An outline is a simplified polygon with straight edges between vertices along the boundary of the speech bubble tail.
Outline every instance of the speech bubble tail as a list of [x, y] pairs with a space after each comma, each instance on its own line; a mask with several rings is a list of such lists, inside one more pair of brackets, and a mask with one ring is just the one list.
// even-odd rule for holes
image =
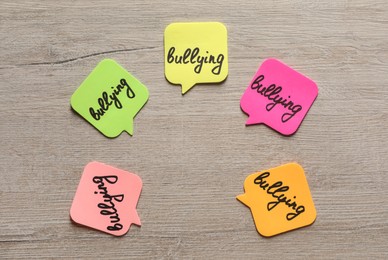
[[133, 211], [132, 219], [131, 219], [133, 224], [138, 225], [136, 226], [141, 226], [140, 216], [139, 218], [138, 214], [136, 210]]
[[182, 95], [183, 95], [193, 87], [194, 85], [189, 84], [185, 84], [183, 85], [182, 83]]
[[248, 126], [249, 125], [259, 124], [260, 123], [256, 121], [258, 120], [256, 120], [252, 117], [249, 117], [246, 122], [246, 123], [244, 124]]
[[128, 133], [129, 135], [133, 136], [133, 130], [134, 132], [133, 126], [133, 122], [132, 120], [131, 124], [128, 125], [128, 126], [124, 131]]
[[242, 203], [247, 206], [249, 206], [249, 199], [246, 193], [239, 195], [235, 198], [238, 200]]

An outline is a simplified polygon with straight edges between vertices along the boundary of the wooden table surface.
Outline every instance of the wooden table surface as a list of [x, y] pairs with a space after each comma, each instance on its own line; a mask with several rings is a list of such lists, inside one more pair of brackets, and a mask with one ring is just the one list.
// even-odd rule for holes
[[[387, 0], [369, 1], [236, 1], [103, 1], [15, 1], [3, 0], [0, 5], [0, 94], [1, 141], [0, 222], [0, 258], [15, 259], [43, 258], [178, 259], [388, 259], [388, 171], [388, 4]], [[257, 233], [249, 209], [234, 198], [243, 191], [243, 180], [251, 173], [295, 161], [304, 167], [317, 211], [317, 219], [314, 225], [267, 239]], [[267, 57], [275, 57], [311, 78], [318, 84], [320, 94], [296, 134], [286, 138], [264, 125], [245, 127], [246, 116], [240, 109], [239, 100], [259, 64]], [[69, 211], [84, 165], [95, 160], [136, 173], [142, 178], [144, 187], [137, 207], [143, 226], [133, 226], [125, 236], [119, 238], [73, 224], [69, 217]], [[134, 135], [123, 134], [115, 139], [106, 138], [72, 110], [69, 105], [71, 95], [93, 68], [104, 58], [113, 58], [146, 85], [150, 93], [149, 101], [136, 117]], [[229, 76], [225, 83], [198, 85], [182, 97], [179, 86], [168, 84], [164, 76], [163, 39], [164, 29], [170, 22], [221, 21], [228, 28]]]

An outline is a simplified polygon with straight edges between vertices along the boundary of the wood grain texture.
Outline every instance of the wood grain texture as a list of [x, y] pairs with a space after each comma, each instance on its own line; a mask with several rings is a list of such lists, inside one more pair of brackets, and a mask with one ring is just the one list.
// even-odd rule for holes
[[[152, 1], [16, 1], [2, 0], [0, 6], [0, 119], [1, 152], [0, 211], [0, 258], [9, 259], [75, 258], [144, 259], [388, 259], [387, 157], [388, 153], [388, 4], [387, 0], [323, 1]], [[249, 209], [234, 199], [243, 189], [243, 181], [248, 174], [293, 161], [300, 163], [305, 169], [318, 214], [317, 220], [312, 226], [267, 239], [260, 236], [255, 229]], [[139, 174], [144, 184], [138, 207], [143, 227], [133, 226], [126, 236], [118, 238], [72, 224], [69, 217], [69, 209], [84, 166], [93, 159]], [[249, 81], [261, 62], [268, 57], [278, 58], [317, 82], [320, 93], [297, 133], [291, 137], [284, 137], [263, 125], [244, 127], [246, 116], [240, 109], [239, 100]], [[113, 58], [145, 84], [150, 90], [150, 100], [136, 118], [133, 138], [124, 133], [116, 139], [107, 139], [69, 108], [70, 97], [86, 76], [102, 58]], [[229, 63], [229, 77], [222, 85], [198, 85], [182, 97], [179, 87], [170, 84], [164, 79], [163, 48], [163, 31], [169, 23], [182, 21], [221, 21], [228, 27]]]

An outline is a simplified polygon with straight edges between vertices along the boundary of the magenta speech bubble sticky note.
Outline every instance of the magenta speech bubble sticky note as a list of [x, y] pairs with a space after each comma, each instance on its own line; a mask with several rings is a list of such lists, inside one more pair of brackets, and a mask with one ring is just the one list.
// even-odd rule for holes
[[259, 68], [249, 84], [240, 101], [241, 108], [249, 117], [245, 125], [251, 125], [263, 123], [284, 135], [290, 135], [295, 133], [312, 105], [318, 94], [318, 89], [315, 82], [279, 61], [275, 59], [266, 59]]
[[132, 224], [141, 225], [139, 217], [137, 212], [136, 207], [142, 188], [142, 182], [139, 176], [129, 172], [115, 168], [105, 164], [97, 162], [92, 162], [87, 164], [84, 170], [71, 207], [70, 216], [73, 221], [79, 224], [86, 226], [117, 236], [121, 236], [127, 233]]

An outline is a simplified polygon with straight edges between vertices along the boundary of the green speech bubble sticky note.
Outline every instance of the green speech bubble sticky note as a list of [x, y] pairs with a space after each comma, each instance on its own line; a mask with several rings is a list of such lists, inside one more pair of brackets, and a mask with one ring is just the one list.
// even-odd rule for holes
[[148, 89], [144, 85], [112, 59], [103, 59], [82, 83], [79, 87], [73, 94], [71, 98], [71, 104], [72, 108], [102, 133], [106, 136], [111, 138], [116, 137], [125, 131], [131, 135], [133, 134], [133, 120], [136, 115], [148, 100], [149, 94]]

